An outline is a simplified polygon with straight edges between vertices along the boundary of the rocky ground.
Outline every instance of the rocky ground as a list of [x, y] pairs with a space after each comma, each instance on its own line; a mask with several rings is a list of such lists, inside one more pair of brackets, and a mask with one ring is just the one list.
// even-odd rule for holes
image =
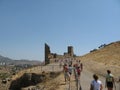
[[[105, 85], [105, 80], [106, 70], [110, 68], [116, 79], [117, 81], [119, 74], [120, 76], [120, 67], [118, 66], [105, 65], [104, 63], [99, 63], [95, 61], [90, 61], [88, 62], [87, 60], [83, 60], [82, 62], [84, 66], [84, 69], [81, 75], [81, 79], [80, 81], [82, 88], [82, 90], [89, 90], [90, 86], [91, 79], [92, 80], [93, 80], [92, 76], [95, 72], [96, 73], [99, 75], [99, 79], [102, 81], [104, 89], [102, 90], [106, 90]], [[29, 88], [36, 88], [36, 90], [37, 90], [38, 87], [38, 90], [67, 90], [69, 87], [69, 83], [67, 82], [66, 84], [64, 81], [64, 74], [61, 72], [60, 74], [53, 78], [47, 78], [47, 80], [45, 82], [36, 84], [37, 85], [32, 85], [28, 87], [23, 88], [22, 90], [29, 90]], [[75, 75], [72, 75], [70, 84], [71, 90], [76, 90], [76, 82], [74, 76]], [[40, 67], [36, 67], [36, 68], [33, 69], [33, 68], [30, 70], [24, 71], [27, 72], [35, 72], [33, 73], [37, 72], [37, 74], [40, 74], [41, 73], [41, 69]], [[9, 86], [10, 83], [6, 84], [2, 84], [0, 88], [0, 90], [8, 90]], [[23, 71], [18, 74], [19, 75], [14, 76], [13, 80], [15, 80], [15, 78], [17, 78], [21, 76], [22, 76]], [[62, 72], [62, 69], [56, 68], [53, 69], [52, 67], [51, 69], [55, 71], [59, 71], [61, 70]], [[120, 83], [116, 83], [117, 87], [117, 89], [115, 90], [120, 90], [119, 88], [120, 84], [119, 86]], [[52, 65], [59, 65], [59, 63], [55, 63], [53, 64], [49, 64]], [[45, 69], [50, 69], [50, 67], [51, 66], [46, 67], [45, 65]]]
[[[89, 62], [89, 63], [85, 61], [82, 61], [82, 62], [84, 65], [84, 69], [82, 73], [80, 82], [82, 87], [82, 90], [89, 90], [90, 86], [90, 82], [93, 80], [92, 76], [95, 72], [96, 73], [99, 75], [99, 79], [102, 81], [103, 85], [103, 90], [107, 90], [105, 87], [105, 77], [107, 68], [106, 68], [104, 64], [99, 63], [92, 61], [94, 62]], [[69, 85], [68, 81], [66, 84], [64, 80], [64, 75], [62, 72], [59, 76], [53, 79], [41, 84], [38, 84], [39, 88], [41, 86], [45, 86], [43, 90], [68, 90], [69, 86]], [[76, 82], [74, 76], [74, 75], [71, 76], [71, 80], [70, 84], [71, 90], [76, 90]], [[120, 87], [119, 83], [116, 82], [116, 86], [117, 86], [116, 90], [120, 90], [119, 87]], [[115, 74], [114, 68], [119, 69], [118, 71], [120, 70], [119, 67], [116, 68], [115, 66], [113, 69], [114, 70], [110, 69], [112, 70], [110, 71], [114, 71]], [[118, 72], [116, 72], [115, 77], [117, 79]], [[26, 90], [28, 89], [24, 89], [22, 90]]]
[[[102, 64], [99, 65], [98, 63], [94, 62], [93, 64], [93, 62], [89, 62], [89, 63], [84, 61], [83, 63], [84, 65], [84, 69], [81, 75], [81, 79], [80, 83], [81, 81], [82, 90], [89, 90], [90, 86], [90, 82], [93, 80], [92, 76], [95, 72], [96, 73], [99, 75], [99, 79], [102, 81], [103, 85], [103, 90], [107, 90], [105, 87], [105, 81], [106, 69], [105, 68], [107, 67], [102, 66]], [[61, 79], [61, 81], [59, 85], [59, 88], [55, 90], [68, 90], [65, 88], [69, 87], [65, 84], [64, 80], [64, 76], [62, 73], [59, 80]], [[75, 79], [73, 74], [71, 82], [71, 90], [76, 90], [76, 84]], [[120, 81], [119, 83], [117, 82], [116, 81], [116, 86], [117, 86], [116, 90], [120, 90]], [[117, 77], [118, 73], [117, 71], [115, 75], [114, 75], [116, 79], [117, 81], [118, 79], [118, 75]], [[114, 71], [115, 74], [114, 68], [115, 69], [115, 66], [112, 70], [111, 68], [111, 71]], [[118, 72], [120, 70], [117, 66], [116, 70], [117, 69], [119, 69]], [[103, 68], [101, 69], [98, 68]], [[95, 66], [94, 64], [95, 63]]]

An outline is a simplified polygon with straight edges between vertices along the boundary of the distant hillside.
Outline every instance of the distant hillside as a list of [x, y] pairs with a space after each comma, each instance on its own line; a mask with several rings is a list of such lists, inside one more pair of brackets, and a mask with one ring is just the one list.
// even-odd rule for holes
[[5, 61], [10, 61], [13, 60], [7, 57], [5, 57], [0, 55], [0, 62]]
[[82, 57], [83, 60], [91, 60], [99, 62], [104, 63], [107, 65], [108, 64], [112, 65], [116, 65], [120, 66], [120, 41], [116, 41], [118, 42], [114, 42], [104, 46], [104, 47], [97, 49], [96, 49], [89, 53], [83, 56]]
[[7, 57], [3, 57], [5, 56], [0, 55], [0, 63], [6, 63], [7, 65], [12, 64], [16, 65], [20, 64], [24, 64], [37, 65], [41, 63], [40, 61], [35, 60], [29, 61], [31, 60], [27, 60], [21, 59], [23, 60], [14, 60]]

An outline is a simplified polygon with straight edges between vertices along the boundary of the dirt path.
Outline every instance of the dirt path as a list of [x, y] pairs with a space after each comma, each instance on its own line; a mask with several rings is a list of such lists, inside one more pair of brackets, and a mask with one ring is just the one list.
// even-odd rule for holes
[[[88, 69], [84, 69], [81, 75], [81, 80], [80, 81], [82, 89], [83, 90], [90, 90], [90, 82], [94, 79], [92, 77], [94, 73], [91, 73], [93, 72], [86, 70]], [[69, 90], [68, 87], [69, 87], [67, 83], [66, 85], [64, 81], [64, 77], [63, 73], [60, 77], [61, 81], [60, 79], [61, 82], [59, 87], [60, 88], [55, 90]], [[76, 84], [75, 80], [74, 75], [72, 75], [71, 80], [71, 90], [78, 90], [76, 88]], [[103, 85], [103, 90], [107, 90], [105, 87], [105, 78], [101, 76], [99, 76], [99, 80], [101, 80]], [[118, 83], [116, 83], [116, 87], [117, 86], [116, 90], [120, 90], [119, 87]], [[114, 88], [114, 90], [115, 90], [115, 89]]]
[[[89, 90], [90, 86], [91, 79], [92, 80], [94, 79], [92, 77], [93, 73], [88, 71], [85, 69], [81, 74], [80, 85], [81, 83], [82, 90]], [[64, 79], [64, 75], [62, 74], [60, 78], [61, 78], [61, 81], [59, 89], [56, 90], [67, 90], [68, 86], [68, 84], [65, 84]], [[71, 77], [71, 90], [77, 90], [76, 84], [75, 77], [73, 74]], [[104, 79], [102, 78], [103, 83], [104, 83]], [[101, 79], [101, 78], [100, 77], [100, 79]], [[68, 88], [68, 90], [69, 90], [69, 89]], [[105, 89], [104, 88], [104, 90], [105, 90]]]
[[[90, 84], [93, 79], [92, 77], [94, 73], [91, 72], [85, 69], [84, 69], [84, 71], [82, 72], [82, 75], [81, 75], [81, 86], [82, 86], [82, 90], [89, 90], [90, 89]], [[99, 76], [99, 80], [101, 80], [103, 84], [103, 86], [104, 86], [105, 83], [105, 79], [102, 77]], [[103, 90], [106, 90], [106, 89], [103, 89]], [[103, 87], [104, 88], [104, 87]]]
[[[62, 72], [62, 74], [58, 76], [55, 80], [54, 82], [54, 80], [50, 81], [51, 84], [50, 85], [54, 87], [56, 87], [57, 84], [58, 85], [57, 88], [53, 89], [56, 90], [77, 90], [75, 77], [74, 74], [71, 76], [71, 80], [70, 85], [71, 89], [69, 89], [69, 83], [67, 82], [66, 84], [64, 79], [64, 75]], [[86, 68], [86, 66], [84, 66], [84, 69], [82, 73], [81, 72], [81, 77], [80, 81], [82, 89], [83, 90], [89, 90], [90, 86], [90, 82], [94, 79], [92, 77], [94, 73]], [[59, 63], [54, 63], [50, 64], [46, 66], [43, 68], [42, 69], [43, 70], [45, 70], [48, 71], [46, 70], [51, 71], [62, 71], [62, 68], [59, 67]], [[103, 90], [107, 90], [105, 87], [105, 78], [101, 76], [99, 76], [99, 80], [101, 80], [103, 84]], [[35, 71], [36, 72], [37, 71], [39, 73], [38, 71], [42, 72], [41, 71], [41, 67], [37, 67], [32, 70], [31, 71], [31, 72]], [[117, 87], [116, 90], [120, 90], [119, 87], [120, 85], [116, 84]], [[54, 65], [55, 65], [55, 67], [51, 66]], [[54, 83], [54, 84], [51, 83], [55, 82]], [[47, 90], [49, 89], [44, 89]], [[56, 66], [57, 64], [57, 68]], [[56, 82], [56, 85], [55, 84]]]

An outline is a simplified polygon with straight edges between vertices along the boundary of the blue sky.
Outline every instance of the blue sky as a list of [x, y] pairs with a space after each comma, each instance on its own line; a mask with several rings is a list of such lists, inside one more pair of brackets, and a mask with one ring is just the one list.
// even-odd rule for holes
[[6, 56], [11, 58], [14, 59], [21, 59], [40, 60], [44, 60], [44, 43], [47, 43], [51, 48], [51, 52], [55, 53], [62, 54], [67, 51], [67, 46], [72, 46], [74, 47], [74, 51], [76, 55], [83, 55], [87, 53], [91, 50], [105, 43], [106, 44], [120, 40], [120, 1], [118, 0], [0, 0], [0, 55]]

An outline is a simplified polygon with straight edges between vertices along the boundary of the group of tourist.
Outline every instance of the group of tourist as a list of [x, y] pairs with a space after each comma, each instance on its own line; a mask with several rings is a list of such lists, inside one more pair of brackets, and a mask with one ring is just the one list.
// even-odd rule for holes
[[[75, 79], [78, 78], [76, 79], [80, 79], [81, 73], [83, 70], [83, 65], [80, 60], [78, 61], [77, 62], [77, 63], [73, 65], [71, 64], [65, 63], [63, 67], [64, 76], [65, 80], [66, 81], [64, 82], [69, 81], [71, 80], [71, 76], [74, 70]], [[95, 74], [94, 73], [93, 78], [95, 80], [91, 81], [90, 86], [90, 90], [103, 90], [103, 86], [102, 81], [100, 81], [98, 76], [99, 75]], [[109, 90], [113, 90], [113, 86], [114, 87], [116, 88], [114, 79], [113, 75], [112, 75], [110, 70], [107, 70], [107, 73], [105, 83], [105, 88], [107, 88]]]
[[[112, 75], [110, 70], [107, 70], [107, 73], [105, 83], [105, 89], [107, 87], [108, 90], [113, 90], [113, 88], [114, 86], [116, 90], [116, 87], [113, 75]], [[93, 76], [94, 80], [91, 82], [90, 86], [90, 90], [103, 90], [103, 86], [101, 81], [99, 80], [98, 75], [94, 74]]]
[[63, 67], [63, 68], [65, 80], [66, 83], [67, 79], [69, 82], [71, 80], [71, 76], [74, 70], [75, 78], [76, 79], [80, 79], [80, 76], [83, 69], [83, 67], [82, 62], [81, 64], [79, 60], [79, 63], [77, 63], [72, 66], [72, 63], [67, 64], [66, 62]]

